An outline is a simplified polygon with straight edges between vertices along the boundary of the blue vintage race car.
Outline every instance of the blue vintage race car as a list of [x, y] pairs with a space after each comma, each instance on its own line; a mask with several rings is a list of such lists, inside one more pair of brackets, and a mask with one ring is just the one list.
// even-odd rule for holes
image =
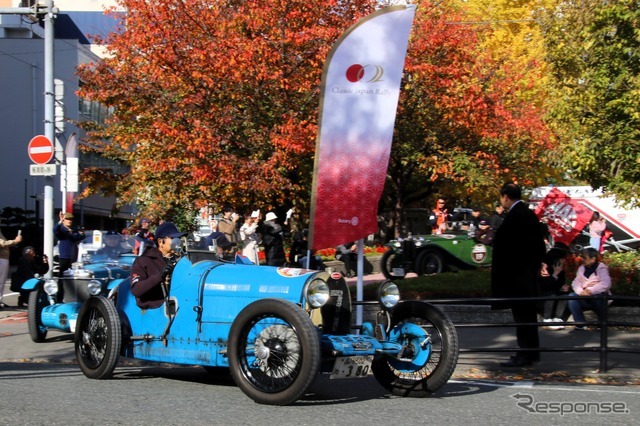
[[378, 313], [371, 316], [375, 319], [359, 327], [359, 333], [352, 333], [352, 307], [349, 289], [341, 274], [295, 268], [280, 268], [254, 265], [239, 256], [232, 262], [221, 260], [212, 252], [190, 249], [187, 245], [165, 289], [165, 303], [156, 309], [142, 309], [136, 305], [128, 280], [123, 280], [108, 297], [98, 296], [86, 300], [78, 318], [75, 340], [76, 357], [82, 371], [88, 378], [103, 379], [111, 377], [120, 356], [142, 360], [203, 366], [207, 371], [228, 371], [242, 391], [258, 403], [278, 405], [290, 404], [300, 398], [320, 372], [329, 374], [332, 379], [365, 377], [372, 372], [381, 385], [400, 396], [423, 397], [436, 391], [448, 381], [456, 365], [458, 354], [457, 336], [453, 324], [443, 312], [434, 306], [420, 301], [400, 301], [397, 286], [388, 280], [380, 286]]
[[[105, 296], [123, 280], [129, 277], [131, 266], [135, 259], [134, 255], [129, 253], [131, 247], [127, 245], [120, 250], [114, 251], [109, 256], [98, 253], [85, 253], [82, 257], [83, 261], [75, 262], [71, 268], [64, 272], [62, 277], [46, 278], [41, 277], [28, 280], [22, 285], [22, 289], [30, 291], [28, 306], [28, 327], [31, 339], [37, 343], [44, 342], [49, 329], [68, 332], [74, 332], [78, 315], [84, 302], [91, 297], [101, 295]], [[58, 295], [64, 293], [64, 299], [60, 301]]]

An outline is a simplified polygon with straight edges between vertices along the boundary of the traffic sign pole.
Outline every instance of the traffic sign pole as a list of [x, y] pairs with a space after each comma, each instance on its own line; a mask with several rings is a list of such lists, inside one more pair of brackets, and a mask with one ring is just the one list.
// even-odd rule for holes
[[[45, 0], [46, 11], [44, 18], [44, 55], [45, 59], [44, 68], [44, 81], [45, 97], [44, 102], [45, 136], [51, 141], [55, 141], [54, 94], [54, 43], [55, 39], [54, 28], [54, 15], [53, 0]], [[44, 275], [48, 278], [52, 277], [53, 263], [53, 194], [54, 178], [51, 176], [45, 176], [44, 201], [44, 233], [43, 237], [44, 245], [44, 252], [47, 256], [49, 260], [49, 271]]]

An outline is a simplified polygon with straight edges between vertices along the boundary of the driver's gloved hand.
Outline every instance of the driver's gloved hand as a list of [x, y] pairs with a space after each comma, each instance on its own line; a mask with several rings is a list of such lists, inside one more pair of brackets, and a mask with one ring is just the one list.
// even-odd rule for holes
[[171, 275], [177, 263], [177, 259], [173, 258], [171, 258], [165, 267], [162, 274], [162, 277], [165, 278], [170, 275]]

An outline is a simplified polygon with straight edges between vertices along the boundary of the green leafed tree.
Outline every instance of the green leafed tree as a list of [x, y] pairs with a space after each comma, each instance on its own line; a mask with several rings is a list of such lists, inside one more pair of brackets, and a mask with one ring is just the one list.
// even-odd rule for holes
[[595, 188], [604, 187], [621, 201], [640, 207], [640, 97], [640, 5], [637, 1], [623, 0], [610, 1], [578, 0], [560, 2], [557, 7], [545, 10], [540, 16], [544, 28], [555, 93], [551, 113], [562, 139], [562, 146], [569, 175], [586, 181]]

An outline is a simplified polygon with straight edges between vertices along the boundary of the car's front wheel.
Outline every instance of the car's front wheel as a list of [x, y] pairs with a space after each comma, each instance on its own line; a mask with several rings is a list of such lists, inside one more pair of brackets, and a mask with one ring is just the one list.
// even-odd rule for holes
[[78, 317], [75, 339], [75, 352], [78, 363], [85, 376], [94, 379], [105, 379], [111, 377], [117, 363], [121, 345], [121, 333], [119, 317], [116, 309], [112, 302], [104, 297], [98, 296], [89, 298], [84, 304]]
[[381, 259], [381, 271], [386, 278], [392, 280], [399, 279], [403, 279], [405, 276], [407, 271], [405, 271], [403, 263], [403, 256], [398, 254], [393, 250], [387, 250], [383, 255]]
[[286, 405], [295, 401], [303, 394], [314, 379], [319, 369], [320, 357], [320, 343], [317, 330], [303, 309], [289, 301], [278, 299], [263, 299], [252, 303], [243, 309], [234, 321], [229, 334], [229, 364], [233, 379], [243, 392], [258, 403], [276, 405]]
[[42, 283], [39, 283], [34, 290], [30, 292], [28, 304], [28, 327], [30, 336], [33, 341], [37, 343], [40, 343], [45, 341], [47, 333], [47, 328], [42, 325], [42, 310], [49, 305], [49, 298], [44, 289]]
[[398, 357], [383, 357], [376, 359], [372, 365], [372, 370], [375, 377], [381, 385], [396, 395], [408, 397], [426, 397], [441, 388], [449, 379], [453, 373], [457, 363], [458, 355], [458, 344], [457, 335], [454, 325], [445, 313], [429, 303], [417, 301], [409, 301], [399, 304], [392, 314], [389, 340], [402, 344], [403, 349]]

